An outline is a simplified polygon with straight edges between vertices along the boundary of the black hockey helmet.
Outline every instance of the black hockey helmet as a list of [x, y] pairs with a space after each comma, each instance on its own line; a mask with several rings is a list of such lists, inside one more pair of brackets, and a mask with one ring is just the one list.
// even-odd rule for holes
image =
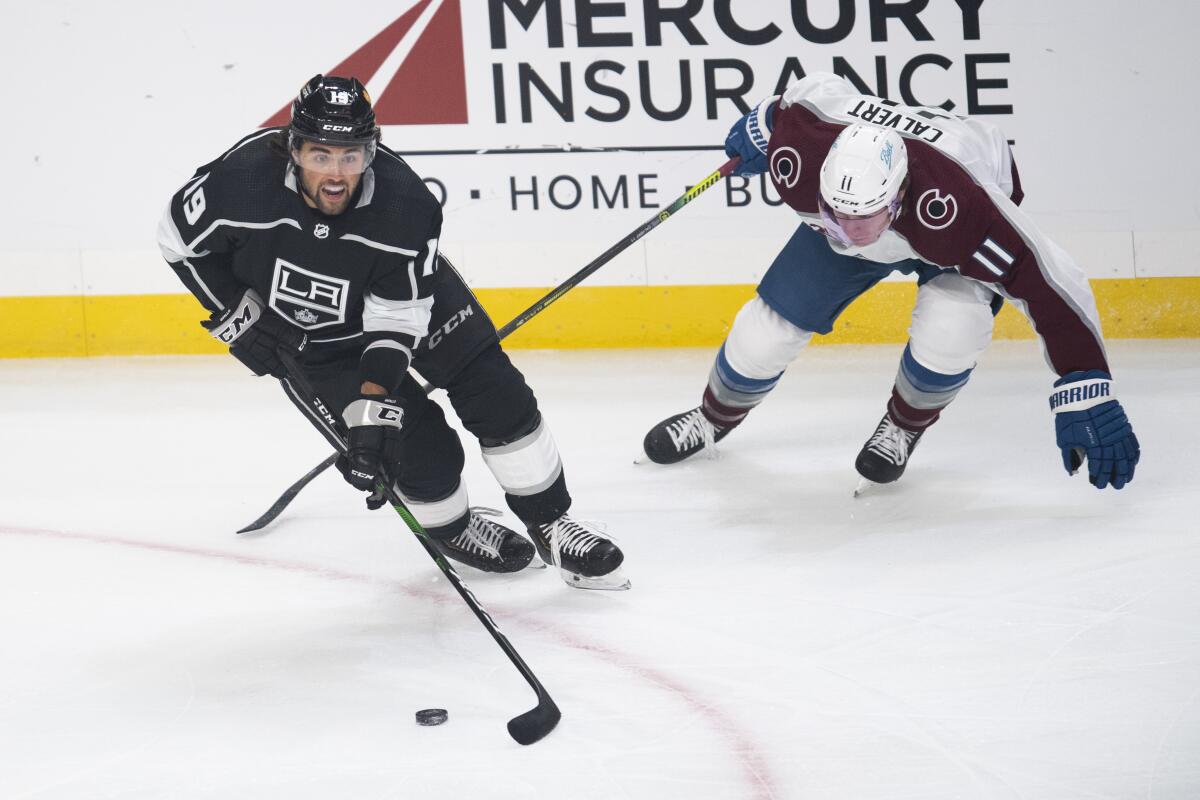
[[367, 164], [373, 156], [380, 134], [370, 97], [366, 89], [358, 79], [317, 74], [302, 87], [292, 104], [289, 131], [289, 149], [298, 150], [302, 139], [340, 147], [363, 145], [367, 148]]

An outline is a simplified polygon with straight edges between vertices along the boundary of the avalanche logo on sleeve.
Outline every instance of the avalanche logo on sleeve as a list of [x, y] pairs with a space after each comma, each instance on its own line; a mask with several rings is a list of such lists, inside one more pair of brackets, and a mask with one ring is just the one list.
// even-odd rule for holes
[[320, 274], [301, 268], [282, 259], [276, 259], [269, 305], [281, 314], [293, 320], [303, 329], [312, 330], [339, 324], [345, 322], [349, 281]]
[[952, 194], [943, 194], [935, 187], [924, 192], [917, 200], [916, 211], [918, 219], [922, 225], [932, 230], [941, 230], [949, 226], [955, 221], [958, 211], [958, 203]]
[[789, 189], [794, 188], [799, 181], [801, 169], [801, 158], [799, 152], [794, 148], [785, 146], [777, 148], [770, 156], [770, 171], [776, 183]]

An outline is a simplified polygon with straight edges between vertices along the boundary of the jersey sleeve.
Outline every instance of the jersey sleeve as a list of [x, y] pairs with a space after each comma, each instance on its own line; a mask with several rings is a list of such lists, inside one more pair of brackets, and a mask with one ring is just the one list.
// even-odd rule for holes
[[406, 372], [418, 343], [427, 335], [434, 301], [435, 272], [438, 264], [437, 251], [442, 222], [442, 212], [436, 202], [432, 202], [426, 217], [422, 244], [404, 258], [387, 260], [376, 272], [364, 295], [363, 324], [364, 342], [360, 365], [361, 381], [376, 383], [394, 394]]
[[819, 105], [825, 105], [820, 101], [835, 98], [842, 99], [861, 94], [847, 79], [831, 73], [815, 72], [789, 84], [780, 101], [780, 109], [782, 110], [799, 103], [807, 102]]
[[218, 217], [212, 199], [216, 181], [208, 182], [213, 175], [202, 167], [193, 178], [172, 196], [159, 223], [157, 237], [160, 250], [168, 263], [186, 287], [208, 311], [215, 312], [236, 304], [245, 288], [234, 276], [231, 267], [231, 246], [227, 233], [215, 224]]
[[[1059, 377], [1074, 371], [1095, 369], [1109, 371], [1096, 304], [1085, 273], [1066, 251], [1051, 242], [1012, 200], [1004, 188], [992, 185], [975, 186], [972, 191], [959, 193], [964, 205], [956, 213], [968, 223], [929, 249], [933, 262], [954, 267], [964, 276], [983, 282], [1013, 303], [1027, 317], [1042, 342], [1047, 362]], [[918, 221], [931, 216], [927, 206], [917, 202]]]
[[987, 192], [997, 212], [978, 247], [972, 254], [972, 267], [977, 273], [1001, 271], [998, 277], [1002, 290], [1025, 314], [1042, 340], [1048, 362], [1059, 377], [1073, 371], [1097, 369], [1109, 371], [1096, 303], [1085, 273], [1069, 254], [1042, 234], [1026, 214], [1001, 191], [989, 186]]

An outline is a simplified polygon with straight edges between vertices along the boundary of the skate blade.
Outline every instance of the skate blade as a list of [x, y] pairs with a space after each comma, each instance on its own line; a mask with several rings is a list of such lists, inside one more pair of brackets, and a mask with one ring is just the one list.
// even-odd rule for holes
[[602, 576], [588, 577], [572, 573], [559, 567], [560, 575], [565, 583], [572, 588], [591, 590], [610, 591], [623, 591], [631, 589], [631, 582], [624, 576], [623, 570], [619, 567], [612, 572]]
[[870, 490], [873, 487], [877, 486], [878, 484], [865, 478], [861, 478], [853, 493], [853, 497], [856, 498], [860, 497]]
[[643, 449], [638, 454], [633, 460], [633, 464], [640, 465], [651, 461]]

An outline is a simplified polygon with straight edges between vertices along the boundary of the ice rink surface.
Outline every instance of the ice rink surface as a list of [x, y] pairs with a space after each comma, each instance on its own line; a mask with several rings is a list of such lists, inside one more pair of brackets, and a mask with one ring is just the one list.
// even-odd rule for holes
[[[1144, 459], [1130, 488], [1101, 492], [1062, 472], [1046, 401], [1052, 378], [1035, 343], [996, 343], [945, 418], [926, 435], [902, 481], [855, 501], [853, 459], [883, 412], [901, 347], [811, 347], [713, 460], [700, 458], [669, 468], [631, 463], [650, 424], [698, 403], [713, 351], [516, 353], [561, 447], [578, 517], [603, 521], [626, 550], [629, 593], [570, 590], [549, 569], [495, 577], [464, 569], [462, 574], [564, 710], [561, 726], [540, 744], [521, 748], [506, 735], [505, 721], [534, 705], [532, 693], [391, 510], [371, 513], [333, 471], [318, 478], [265, 533], [234, 536], [328, 451], [269, 379], [253, 380], [229, 357], [0, 361], [0, 798], [348, 798], [642, 800], [1193, 799], [1200, 796], [1200, 428], [1200, 343], [1111, 342], [1118, 391], [1143, 445]], [[468, 439], [468, 480], [473, 503], [504, 508], [502, 495]], [[434, 729], [414, 725], [415, 710], [447, 707], [450, 722]]]

